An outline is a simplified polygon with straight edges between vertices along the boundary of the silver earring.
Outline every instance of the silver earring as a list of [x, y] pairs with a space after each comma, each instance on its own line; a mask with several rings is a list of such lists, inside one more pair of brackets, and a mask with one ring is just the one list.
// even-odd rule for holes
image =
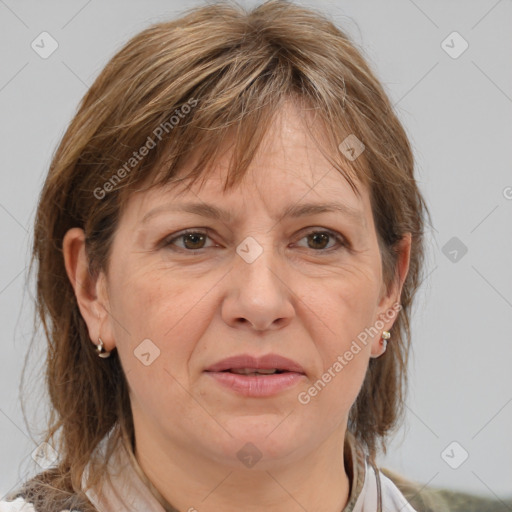
[[96, 350], [100, 358], [106, 358], [110, 357], [111, 353], [110, 351], [105, 351], [103, 342], [100, 337], [99, 339], [98, 337], [99, 342], [96, 346]]
[[390, 332], [386, 331], [383, 331], [381, 337], [380, 344], [382, 347], [382, 352], [378, 355], [372, 355], [369, 357], [373, 358], [377, 358], [384, 354], [386, 350], [387, 346], [387, 341], [391, 336]]

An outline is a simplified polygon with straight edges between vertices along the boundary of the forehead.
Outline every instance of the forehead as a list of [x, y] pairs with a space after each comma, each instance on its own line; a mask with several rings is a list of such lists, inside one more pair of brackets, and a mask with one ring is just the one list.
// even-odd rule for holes
[[[230, 162], [236, 143], [235, 137], [226, 140], [214, 164], [202, 177], [193, 184], [183, 177], [195, 163], [193, 154], [174, 178], [179, 181], [150, 189], [136, 195], [136, 217], [142, 219], [156, 205], [175, 201], [181, 203], [199, 202], [216, 203], [220, 206], [246, 211], [259, 205], [264, 205], [267, 210], [279, 214], [283, 205], [302, 203], [342, 203], [351, 211], [359, 211], [364, 218], [364, 211], [369, 207], [368, 190], [355, 176], [347, 161], [343, 168], [352, 178], [357, 188], [355, 192], [342, 173], [334, 167], [319, 147], [317, 140], [322, 134], [317, 125], [305, 124], [304, 113], [291, 103], [286, 102], [269, 127], [242, 181], [224, 192], [223, 188], [229, 169]], [[314, 138], [310, 132], [312, 125], [316, 130]], [[338, 160], [343, 162], [343, 156], [337, 155]]]

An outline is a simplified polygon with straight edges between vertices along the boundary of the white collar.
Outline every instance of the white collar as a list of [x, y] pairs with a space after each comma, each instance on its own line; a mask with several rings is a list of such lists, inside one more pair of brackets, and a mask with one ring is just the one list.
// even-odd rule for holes
[[[137, 512], [141, 511], [148, 512], [166, 512], [165, 508], [162, 506], [135, 470], [131, 458], [122, 442], [118, 442], [113, 451], [107, 467], [107, 475], [98, 488], [89, 489], [84, 492], [99, 512]], [[104, 460], [104, 455], [113, 436], [115, 425], [108, 434], [104, 437], [95, 450], [101, 460]], [[86, 489], [86, 483], [90, 468], [90, 462], [85, 468], [82, 478], [82, 489]]]

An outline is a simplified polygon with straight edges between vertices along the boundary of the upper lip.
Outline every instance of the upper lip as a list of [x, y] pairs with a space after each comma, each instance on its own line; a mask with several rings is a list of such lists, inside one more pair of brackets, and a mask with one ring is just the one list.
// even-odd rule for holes
[[283, 370], [305, 374], [303, 368], [296, 362], [292, 360], [276, 354], [269, 354], [261, 357], [257, 357], [247, 354], [243, 354], [224, 359], [208, 367], [205, 371], [214, 372], [219, 372], [232, 369], [243, 369], [247, 368], [256, 369], [270, 369]]

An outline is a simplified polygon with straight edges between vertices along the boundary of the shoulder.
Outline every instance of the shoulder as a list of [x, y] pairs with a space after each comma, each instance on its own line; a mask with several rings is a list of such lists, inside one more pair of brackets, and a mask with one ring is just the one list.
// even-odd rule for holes
[[381, 468], [380, 472], [395, 485], [410, 504], [417, 512], [510, 512], [512, 509], [512, 498], [503, 500], [497, 499], [492, 499], [469, 493], [455, 491], [444, 488], [437, 488], [429, 487], [414, 481], [408, 480], [400, 475], [385, 468]]
[[7, 501], [1, 500], [0, 503], [0, 512], [36, 512], [32, 504], [27, 502], [22, 498], [17, 498], [11, 501]]
[[44, 472], [37, 474], [23, 483], [17, 488], [6, 495], [0, 502], [0, 512], [90, 512], [95, 511], [91, 503], [80, 495], [67, 488], [65, 480], [59, 479], [61, 475], [57, 470], [53, 468]]
[[[21, 497], [8, 501], [0, 500], [0, 512], [38, 512], [34, 507], [33, 503], [28, 502], [28, 501]], [[71, 511], [67, 509], [60, 511], [63, 512], [80, 512], [75, 510]]]
[[[13, 500], [0, 500], [0, 512], [40, 512], [38, 509], [34, 508], [34, 504], [25, 500], [23, 497], [18, 497]], [[69, 509], [63, 509], [59, 512], [81, 512], [80, 510], [76, 509], [71, 510]]]

